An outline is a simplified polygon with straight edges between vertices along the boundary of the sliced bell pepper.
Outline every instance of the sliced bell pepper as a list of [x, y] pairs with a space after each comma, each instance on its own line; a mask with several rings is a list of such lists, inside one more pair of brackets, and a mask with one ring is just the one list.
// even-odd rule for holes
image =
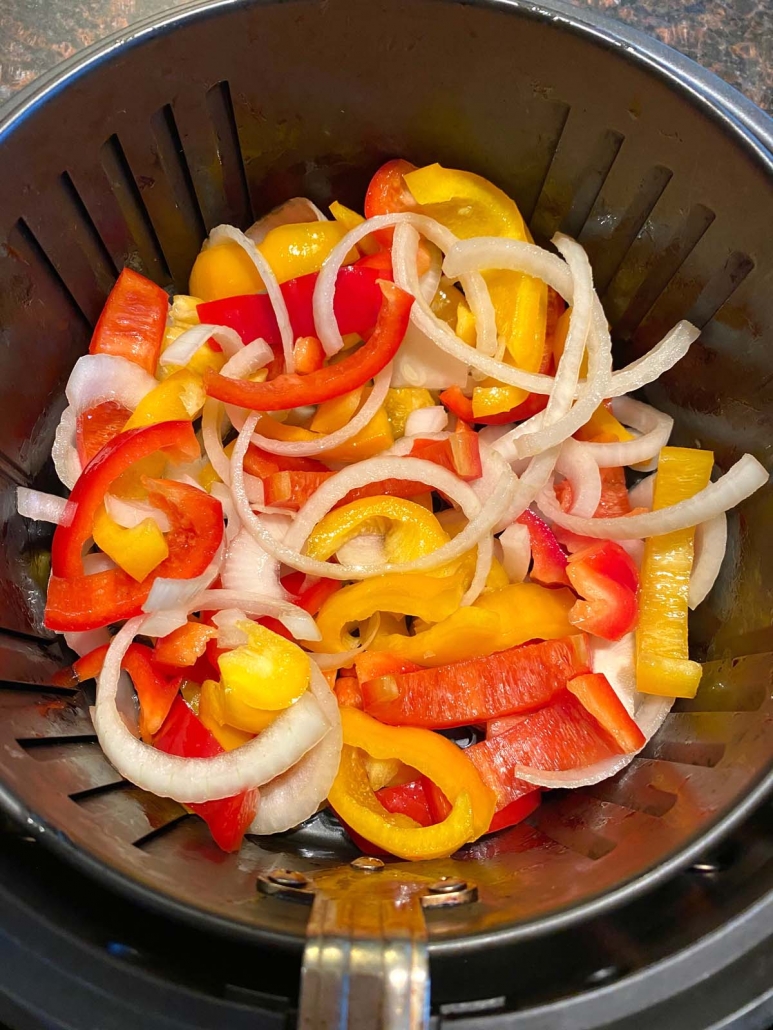
[[497, 794], [497, 811], [533, 790], [535, 786], [517, 778], [517, 766], [552, 771], [568, 770], [587, 766], [621, 752], [615, 742], [578, 700], [567, 690], [563, 690], [544, 708], [508, 720], [510, 728], [466, 749], [464, 753], [478, 770], [484, 782]]
[[297, 337], [294, 347], [294, 355], [295, 371], [299, 374], [306, 374], [317, 371], [323, 367], [326, 357], [325, 352], [319, 339], [313, 335]]
[[294, 599], [294, 603], [306, 611], [312, 616], [316, 616], [324, 603], [342, 588], [342, 583], [336, 580], [320, 578], [304, 587]]
[[326, 460], [348, 462], [362, 460], [376, 455], [391, 447], [394, 442], [394, 438], [386, 411], [382, 406], [376, 412], [372, 419], [353, 437], [336, 447], [329, 448], [324, 452]]
[[214, 627], [201, 622], [189, 621], [166, 636], [159, 638], [156, 642], [154, 650], [154, 661], [162, 666], [185, 667], [193, 666], [200, 657], [205, 654], [207, 642], [211, 639], [216, 639], [218, 630]]
[[90, 575], [60, 576], [54, 573], [49, 581], [44, 623], [50, 628], [59, 631], [73, 631], [97, 628], [141, 614], [142, 607], [150, 592], [154, 580], [160, 576], [172, 578], [192, 578], [203, 573], [212, 560], [223, 537], [223, 516], [220, 502], [199, 489], [180, 482], [161, 480], [148, 482], [150, 502], [166, 512], [172, 527], [167, 537], [170, 555], [139, 584], [120, 568]]
[[282, 471], [327, 472], [327, 467], [321, 462], [311, 458], [275, 454], [262, 450], [251, 443], [245, 455], [244, 462], [244, 469], [248, 474], [261, 478], [268, 476], [275, 472]]
[[360, 685], [368, 681], [388, 675], [408, 672], [419, 671], [421, 666], [403, 658], [399, 655], [385, 651], [378, 651], [366, 650], [357, 656], [354, 660], [357, 678]]
[[580, 596], [569, 615], [570, 622], [584, 631], [609, 640], [618, 640], [635, 627], [638, 611], [636, 592], [639, 581], [638, 567], [628, 553], [615, 541], [598, 541], [574, 554], [569, 558], [566, 571], [572, 586]]
[[449, 540], [448, 534], [443, 530], [435, 516], [416, 502], [393, 496], [376, 496], [358, 500], [334, 509], [324, 516], [309, 536], [305, 550], [308, 556], [321, 561], [327, 560], [343, 545], [359, 535], [381, 535], [384, 539], [384, 555], [387, 562], [407, 562], [433, 552]]
[[93, 538], [96, 545], [122, 569], [138, 582], [142, 582], [149, 573], [168, 557], [169, 551], [166, 539], [155, 520], [151, 518], [145, 519], [135, 527], [127, 528], [118, 525], [102, 505], [97, 509], [93, 526]]
[[187, 691], [183, 691], [183, 696], [206, 729], [212, 734], [223, 749], [227, 751], [233, 750], [252, 739], [255, 734], [241, 730], [229, 725], [223, 721], [222, 703], [220, 697], [221, 687], [220, 683], [214, 680], [209, 679], [204, 681], [200, 687], [196, 704], [192, 703], [193, 699], [191, 694]]
[[318, 472], [292, 471], [278, 471], [263, 478], [264, 497], [263, 501], [265, 505], [293, 511], [298, 511], [316, 491], [320, 485], [333, 475], [332, 471]]
[[454, 472], [464, 481], [471, 481], [482, 477], [482, 467], [478, 434], [465, 423], [459, 420], [455, 432], [443, 440], [415, 439], [409, 456], [419, 457], [433, 462]]
[[[362, 336], [375, 326], [382, 301], [378, 280], [392, 277], [381, 269], [369, 267], [361, 261], [340, 270], [337, 277], [334, 301], [334, 311], [339, 329], [344, 336], [354, 332]], [[198, 306], [198, 315], [204, 324], [224, 325], [235, 330], [246, 344], [262, 337], [272, 348], [281, 346], [281, 337], [271, 302], [267, 294], [239, 290], [221, 300], [209, 301]], [[282, 283], [281, 291], [287, 307], [294, 338], [316, 335], [312, 303], [317, 277], [315, 273]]]
[[[177, 696], [161, 729], [154, 739], [154, 746], [165, 753], [188, 758], [210, 758], [222, 753], [224, 749], [181, 697]], [[229, 852], [238, 850], [245, 833], [256, 814], [259, 796], [258, 789], [254, 788], [229, 798], [187, 805], [191, 810], [205, 820], [215, 841], [222, 850]]]
[[[122, 668], [126, 670], [131, 679], [139, 701], [139, 728], [142, 739], [147, 742], [161, 727], [178, 693], [181, 682], [181, 676], [171, 677], [163, 675], [156, 667], [153, 660], [153, 651], [144, 644], [131, 643], [122, 661]], [[104, 644], [78, 659], [71, 668], [75, 682], [82, 683], [99, 675], [102, 669], [109, 645]]]
[[[353, 707], [340, 709], [344, 743], [340, 768], [329, 794], [329, 801], [338, 815], [365, 839], [404, 859], [411, 860], [446, 857], [468, 841], [475, 839], [488, 829], [494, 810], [494, 795], [483, 784], [479, 775], [460, 749], [440, 735], [412, 727], [385, 727]], [[388, 813], [370, 787], [361, 750], [376, 758], [397, 758], [434, 782], [452, 803], [452, 810], [442, 822], [430, 827], [420, 827], [409, 816]]]
[[[407, 187], [404, 176], [415, 170], [416, 166], [403, 159], [393, 159], [382, 165], [372, 177], [365, 195], [364, 206], [365, 218], [369, 219], [378, 215], [417, 209], [417, 204]], [[390, 228], [379, 230], [372, 235], [386, 248], [391, 246], [394, 230]]]
[[606, 403], [602, 403], [596, 410], [588, 422], [574, 434], [577, 439], [583, 441], [592, 441], [602, 434], [608, 435], [619, 442], [623, 442], [634, 439], [633, 435], [618, 421]]
[[80, 575], [83, 571], [82, 556], [83, 548], [92, 533], [94, 517], [112, 483], [137, 461], [162, 450], [180, 460], [191, 461], [200, 455], [199, 445], [189, 422], [176, 421], [132, 430], [120, 434], [102, 448], [78, 479], [70, 495], [70, 503], [77, 506], [70, 524], [57, 526], [52, 543], [52, 573], [58, 577], [70, 577]]
[[[637, 630], [637, 689], [646, 693], [689, 698], [695, 697], [702, 673], [701, 665], [689, 659], [688, 640], [688, 593], [694, 555], [694, 527], [646, 540], [642, 566], [639, 626]], [[713, 452], [686, 448], [666, 447], [661, 450], [654, 488], [653, 511], [687, 499], [708, 485], [714, 460]]]
[[[625, 470], [621, 467], [599, 468], [602, 489], [599, 503], [593, 515], [594, 518], [615, 517], [630, 514], [632, 510], [625, 478]], [[570, 511], [574, 501], [572, 487], [568, 480], [563, 480], [555, 486], [556, 496], [563, 510]], [[611, 442], [612, 436], [607, 436], [606, 442]]]
[[165, 291], [145, 277], [128, 268], [124, 268], [111, 291], [95, 328], [89, 347], [89, 352], [116, 355], [130, 360], [139, 365], [152, 375], [155, 371], [165, 330], [169, 301]]
[[406, 387], [402, 388], [392, 388], [388, 390], [384, 406], [395, 438], [403, 436], [408, 416], [413, 411], [425, 407], [431, 407], [435, 403], [431, 393], [427, 389], [421, 388]]
[[120, 433], [131, 415], [131, 411], [116, 401], [106, 401], [80, 413], [76, 418], [76, 444], [81, 466], [85, 467], [107, 443]]
[[224, 653], [217, 659], [224, 689], [232, 693], [251, 707], [268, 711], [283, 710], [297, 701], [308, 688], [310, 679], [310, 658], [298, 645], [249, 620], [237, 623], [237, 627], [248, 635], [247, 643]]
[[431, 811], [424, 780], [420, 778], [407, 783], [384, 787], [375, 792], [379, 802], [388, 812], [406, 815], [420, 826], [430, 826], [436, 821]]
[[441, 729], [467, 725], [537, 708], [544, 705], [565, 688], [569, 680], [590, 669], [586, 638], [578, 636], [521, 646], [487, 656], [415, 672], [396, 674], [362, 684], [364, 709], [380, 721], [393, 725], [410, 725]]
[[362, 696], [357, 678], [352, 676], [341, 676], [340, 674], [335, 683], [334, 692], [339, 706], [347, 706], [362, 709]]
[[159, 423], [186, 420], [193, 421], [200, 413], [206, 398], [201, 377], [188, 369], [181, 369], [168, 377], [143, 398], [123, 428], [125, 432], [138, 427], [153, 425]]
[[646, 739], [638, 726], [625, 708], [604, 674], [590, 673], [573, 678], [566, 687], [580, 702], [583, 706], [612, 737], [622, 752], [627, 753], [637, 751], [645, 745]]
[[530, 816], [540, 805], [542, 792], [538, 788], [515, 799], [494, 814], [488, 832], [491, 833], [506, 829], [518, 824]]
[[380, 281], [383, 300], [376, 325], [367, 342], [358, 350], [334, 364], [307, 375], [284, 374], [262, 383], [231, 379], [209, 371], [205, 376], [205, 387], [209, 395], [226, 402], [261, 411], [273, 411], [319, 403], [355, 389], [377, 375], [394, 356], [402, 341], [408, 324], [413, 298], [391, 283]]
[[319, 406], [309, 426], [312, 431], [329, 434], [340, 429], [350, 421], [362, 405], [364, 398], [364, 387], [359, 387], [354, 390], [324, 402]]
[[531, 579], [544, 586], [569, 585], [566, 570], [568, 558], [555, 535], [545, 522], [535, 513], [527, 509], [516, 520], [519, 524], [527, 526], [529, 533], [532, 555]]
[[[503, 425], [514, 421], [528, 418], [546, 408], [548, 397], [537, 394], [530, 394], [526, 399], [507, 410], [502, 410], [501, 406], [504, 402], [502, 395], [495, 397], [492, 392], [487, 400], [482, 393], [477, 394], [480, 410], [497, 409], [488, 414], [475, 414], [472, 400], [466, 397], [459, 386], [453, 386], [440, 393], [440, 399], [450, 412], [467, 423], [476, 423], [492, 425]], [[480, 390], [499, 390], [499, 387], [475, 387], [473, 391]]]

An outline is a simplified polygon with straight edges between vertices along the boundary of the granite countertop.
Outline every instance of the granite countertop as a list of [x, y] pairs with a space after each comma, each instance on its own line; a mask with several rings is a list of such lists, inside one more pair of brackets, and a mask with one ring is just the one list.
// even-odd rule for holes
[[[590, 7], [625, 22], [669, 44], [721, 76], [768, 112], [773, 114], [773, 0], [613, 0], [570, 0], [576, 7]], [[149, 15], [185, 4], [186, 0], [7, 0], [0, 0], [0, 102], [37, 76], [84, 47]]]

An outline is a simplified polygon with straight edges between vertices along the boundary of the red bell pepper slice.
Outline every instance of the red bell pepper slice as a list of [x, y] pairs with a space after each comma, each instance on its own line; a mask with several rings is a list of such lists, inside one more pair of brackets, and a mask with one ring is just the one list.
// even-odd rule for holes
[[341, 676], [340, 674], [335, 683], [334, 691], [339, 707], [355, 707], [362, 710], [363, 705], [362, 696], [359, 684], [356, 677], [352, 676]]
[[88, 351], [93, 354], [102, 353], [123, 357], [139, 365], [151, 374], [155, 373], [165, 330], [169, 301], [165, 291], [143, 276], [128, 268], [124, 268], [111, 291], [95, 328]]
[[[627, 516], [632, 511], [626, 483], [624, 469], [620, 467], [599, 468], [602, 489], [599, 503], [593, 515], [594, 518]], [[568, 480], [563, 480], [555, 486], [556, 497], [564, 511], [570, 511], [574, 500], [572, 487]]]
[[205, 571], [222, 540], [223, 530], [222, 507], [217, 499], [194, 487], [174, 481], [148, 480], [150, 501], [169, 515], [171, 528], [167, 536], [170, 555], [140, 583], [119, 568], [95, 574], [66, 577], [52, 575], [49, 581], [45, 617], [46, 626], [59, 632], [94, 629], [140, 614], [156, 577], [191, 578]]
[[569, 586], [566, 570], [568, 558], [555, 535], [545, 522], [531, 510], [527, 509], [515, 520], [528, 528], [532, 555], [532, 565], [529, 578], [538, 583], [547, 586]]
[[270, 474], [263, 478], [264, 502], [267, 506], [282, 508], [293, 511], [298, 511], [303, 506], [322, 484], [335, 473], [328, 470], [322, 472], [296, 471], [278, 471]]
[[197, 660], [206, 653], [207, 642], [211, 639], [217, 637], [217, 629], [213, 626], [198, 622], [189, 621], [184, 625], [156, 641], [153, 657], [154, 662], [159, 665], [171, 666], [176, 668], [194, 666]]
[[275, 454], [259, 448], [255, 444], [250, 444], [245, 455], [244, 466], [246, 472], [259, 478], [263, 478], [275, 472], [282, 471], [329, 472], [328, 468], [322, 462], [312, 458]]
[[[405, 175], [416, 170], [416, 166], [403, 159], [393, 159], [382, 165], [373, 176], [366, 192], [364, 203], [364, 214], [367, 219], [380, 215], [397, 212], [418, 210], [418, 206], [404, 179]], [[373, 234], [385, 248], [391, 246], [394, 230], [393, 228], [379, 230]]]
[[[139, 728], [142, 739], [148, 741], [161, 727], [178, 693], [182, 676], [170, 678], [162, 674], [154, 665], [152, 648], [133, 642], [129, 647], [122, 661], [122, 668], [128, 672], [139, 701]], [[96, 678], [101, 672], [109, 645], [104, 644], [78, 659], [72, 666], [72, 675], [77, 683]]]
[[541, 790], [537, 789], [515, 799], [503, 808], [495, 813], [490, 824], [488, 833], [496, 832], [516, 825], [524, 820], [538, 808], [541, 802], [542, 796]]
[[107, 443], [120, 433], [131, 415], [131, 411], [116, 401], [107, 401], [81, 412], [76, 419], [76, 446], [82, 468], [86, 466]]
[[365, 650], [353, 660], [358, 679], [361, 685], [375, 679], [404, 673], [421, 671], [423, 667], [399, 656], [386, 651], [375, 651]]
[[439, 729], [463, 726], [494, 719], [507, 714], [527, 711], [545, 704], [566, 687], [568, 680], [590, 669], [586, 638], [581, 635], [516, 647], [481, 658], [476, 658], [414, 672], [400, 673], [364, 683], [362, 687], [365, 710], [380, 721], [392, 725], [409, 725]]
[[326, 357], [322, 344], [316, 336], [310, 335], [297, 338], [294, 348], [294, 355], [295, 371], [299, 374], [306, 374], [317, 371], [323, 367]]
[[418, 438], [414, 443], [410, 452], [410, 456], [422, 458], [433, 462], [452, 471], [465, 481], [471, 481], [482, 477], [482, 466], [478, 434], [464, 422], [460, 420], [454, 433], [446, 439], [439, 441]]
[[570, 582], [580, 598], [569, 612], [569, 621], [582, 630], [608, 640], [618, 640], [635, 627], [638, 611], [636, 593], [639, 581], [638, 568], [626, 551], [616, 541], [598, 541], [572, 555], [565, 569]]
[[513, 718], [511, 728], [466, 749], [465, 753], [477, 768], [483, 780], [497, 794], [497, 811], [518, 798], [535, 790], [534, 786], [518, 778], [515, 771], [517, 765], [549, 771], [568, 770], [587, 766], [621, 752], [616, 743], [577, 699], [567, 689], [559, 693], [550, 704], [536, 711]]
[[282, 374], [274, 379], [260, 383], [244, 380], [234, 380], [208, 369], [205, 375], [205, 387], [209, 395], [225, 402], [260, 411], [273, 411], [320, 403], [356, 389], [378, 374], [395, 355], [402, 341], [408, 325], [413, 298], [392, 283], [380, 281], [383, 299], [375, 327], [367, 342], [356, 351], [333, 364], [306, 375]]
[[51, 554], [53, 576], [70, 578], [83, 575], [82, 551], [91, 534], [95, 515], [114, 481], [134, 463], [160, 450], [167, 452], [179, 460], [191, 461], [200, 455], [200, 449], [190, 422], [174, 421], [134, 429], [121, 433], [103, 447], [78, 478], [70, 495], [70, 502], [75, 507], [73, 517], [69, 525], [59, 525], [54, 533]]
[[413, 819], [421, 826], [428, 826], [437, 821], [433, 816], [425, 787], [425, 778], [420, 778], [416, 780], [395, 786], [382, 788], [376, 792], [377, 799], [388, 812], [403, 814]]
[[450, 412], [467, 423], [474, 423], [488, 425], [502, 425], [529, 418], [541, 411], [547, 406], [548, 395], [530, 394], [524, 401], [507, 411], [497, 413], [484, 416], [475, 416], [473, 412], [472, 400], [464, 395], [460, 387], [453, 386], [440, 393], [440, 400]]
[[[382, 301], [378, 280], [392, 277], [380, 274], [380, 269], [357, 263], [341, 268], [337, 276], [334, 303], [334, 311], [340, 332], [344, 335], [351, 333], [363, 334], [371, 330], [376, 323]], [[272, 305], [266, 293], [239, 296], [206, 302], [196, 306], [201, 323], [227, 326], [235, 330], [246, 344], [260, 337], [273, 347], [281, 347], [281, 338]], [[314, 290], [318, 276], [316, 272], [283, 283], [280, 288], [287, 306], [294, 339], [316, 336], [312, 302]]]
[[319, 578], [300, 592], [293, 602], [314, 617], [317, 615], [323, 604], [344, 585], [340, 581], [324, 578]]
[[299, 595], [303, 589], [307, 579], [306, 573], [298, 571], [293, 571], [281, 577], [280, 580], [282, 586], [291, 596], [295, 597]]
[[621, 750], [626, 753], [637, 751], [645, 745], [646, 739], [639, 727], [627, 711], [604, 674], [590, 673], [573, 678], [566, 687], [610, 735]]
[[[206, 822], [216, 843], [224, 852], [238, 851], [244, 835], [256, 813], [259, 796], [258, 788], [254, 788], [225, 799], [186, 805]], [[224, 750], [184, 701], [178, 694], [160, 731], [156, 736], [153, 743], [156, 748], [168, 754], [189, 758], [197, 757], [206, 758], [214, 757]]]

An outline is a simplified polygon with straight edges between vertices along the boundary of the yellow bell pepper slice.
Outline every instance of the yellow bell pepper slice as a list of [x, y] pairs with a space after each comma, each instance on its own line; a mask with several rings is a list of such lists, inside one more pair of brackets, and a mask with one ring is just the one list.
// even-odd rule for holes
[[262, 280], [249, 256], [240, 245], [233, 241], [212, 246], [206, 246], [197, 256], [190, 274], [189, 283], [190, 294], [199, 297], [205, 302], [260, 292], [264, 289]]
[[[639, 620], [636, 634], [637, 656], [637, 689], [643, 693], [692, 698], [696, 695], [702, 672], [701, 665], [688, 659], [688, 593], [694, 555], [694, 527], [647, 539], [641, 571], [639, 597]], [[653, 510], [657, 510], [690, 498], [708, 485], [714, 461], [714, 452], [687, 448], [666, 447], [661, 450], [654, 491]]]
[[[374, 844], [403, 859], [416, 860], [447, 857], [465, 843], [475, 839], [487, 830], [494, 812], [495, 794], [484, 784], [477, 771], [461, 749], [439, 734], [419, 728], [385, 726], [356, 708], [342, 708], [341, 715], [344, 744], [340, 768], [329, 794], [331, 806], [353, 830]], [[446, 796], [453, 808], [444, 821], [428, 827], [421, 827], [407, 816], [389, 813], [381, 805], [370, 786], [362, 752], [379, 759], [397, 758], [431, 780]]]
[[474, 348], [476, 345], [476, 332], [475, 319], [471, 311], [466, 302], [463, 302], [458, 305], [456, 319], [456, 325], [455, 330], [458, 337], [467, 345]]
[[95, 517], [93, 529], [93, 538], [98, 547], [132, 578], [140, 582], [164, 560], [168, 557], [169, 551], [166, 539], [153, 518], [147, 518], [135, 527], [127, 528], [118, 525], [107, 512], [104, 505], [101, 505]]
[[[237, 623], [237, 628], [246, 633], [249, 642], [219, 656], [218, 663], [224, 690], [255, 709], [277, 711], [285, 709], [299, 699], [309, 686], [310, 676], [310, 658], [298, 645], [256, 623], [247, 620]], [[226, 715], [230, 717], [230, 711], [225, 707]]]
[[435, 401], [431, 393], [426, 388], [418, 388], [407, 387], [403, 388], [389, 388], [384, 405], [394, 438], [403, 437], [408, 416], [413, 411], [421, 408], [433, 406]]
[[206, 397], [201, 376], [187, 369], [183, 369], [171, 375], [148, 393], [141, 401], [124, 427], [124, 431], [135, 428], [148, 426], [167, 421], [191, 421], [197, 417], [203, 407]]
[[623, 426], [606, 406], [602, 404], [596, 410], [587, 423], [579, 429], [575, 435], [577, 439], [584, 441], [591, 441], [596, 437], [603, 435], [607, 437], [611, 437], [620, 442], [631, 440], [635, 437]]
[[[348, 232], [360, 225], [365, 221], [364, 217], [355, 211], [336, 201], [328, 207], [335, 220]], [[365, 237], [357, 245], [360, 250], [366, 254], [373, 254], [382, 248], [376, 239], [369, 237]]]
[[433, 622], [446, 618], [457, 610], [466, 587], [461, 574], [442, 577], [418, 574], [386, 574], [380, 577], [362, 581], [344, 587], [331, 596], [322, 606], [315, 620], [321, 634], [321, 641], [306, 643], [310, 650], [337, 653], [351, 649], [357, 642], [346, 629], [350, 625], [363, 623], [377, 612], [416, 616], [428, 622]]
[[360, 387], [354, 390], [323, 402], [319, 405], [309, 426], [311, 431], [326, 434], [334, 432], [346, 425], [356, 414], [364, 400], [364, 387]]
[[306, 555], [324, 562], [347, 542], [360, 535], [379, 535], [384, 537], [385, 558], [387, 562], [407, 562], [431, 553], [448, 541], [449, 537], [433, 514], [411, 500], [384, 495], [359, 499], [329, 512], [313, 530], [306, 544]]
[[354, 436], [344, 443], [327, 450], [319, 456], [324, 460], [349, 462], [362, 460], [376, 455], [391, 447], [394, 442], [394, 438], [386, 411], [382, 405], [368, 423]]
[[510, 586], [510, 580], [503, 566], [496, 558], [492, 558], [491, 566], [486, 579], [484, 591], [497, 590]]
[[[409, 173], [404, 177], [409, 190], [424, 212], [442, 223], [463, 239], [481, 236], [501, 236], [530, 242], [531, 236], [514, 201], [487, 180], [473, 173], [450, 169], [434, 164]], [[540, 369], [544, 353], [547, 315], [547, 286], [541, 281], [512, 271], [501, 270], [484, 273], [496, 315], [497, 331], [515, 365], [525, 370], [535, 372]], [[515, 400], [508, 407], [512, 407], [526, 399], [527, 392], [513, 386]]]
[[230, 751], [248, 742], [254, 736], [254, 732], [246, 732], [228, 724], [224, 718], [222, 699], [222, 688], [219, 682], [212, 680], [205, 680], [201, 686], [198, 702], [198, 716], [200, 720], [225, 750]]

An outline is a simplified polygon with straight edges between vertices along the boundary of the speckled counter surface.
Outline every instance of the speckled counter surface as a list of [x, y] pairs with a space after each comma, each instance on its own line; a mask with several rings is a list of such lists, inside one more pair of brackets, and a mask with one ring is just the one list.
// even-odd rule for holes
[[[576, 7], [590, 7], [629, 24], [678, 49], [731, 83], [768, 112], [773, 113], [773, 0], [658, 0], [570, 0]], [[88, 45], [147, 16], [182, 5], [185, 0], [7, 0], [0, 0], [0, 102], [60, 61]]]

